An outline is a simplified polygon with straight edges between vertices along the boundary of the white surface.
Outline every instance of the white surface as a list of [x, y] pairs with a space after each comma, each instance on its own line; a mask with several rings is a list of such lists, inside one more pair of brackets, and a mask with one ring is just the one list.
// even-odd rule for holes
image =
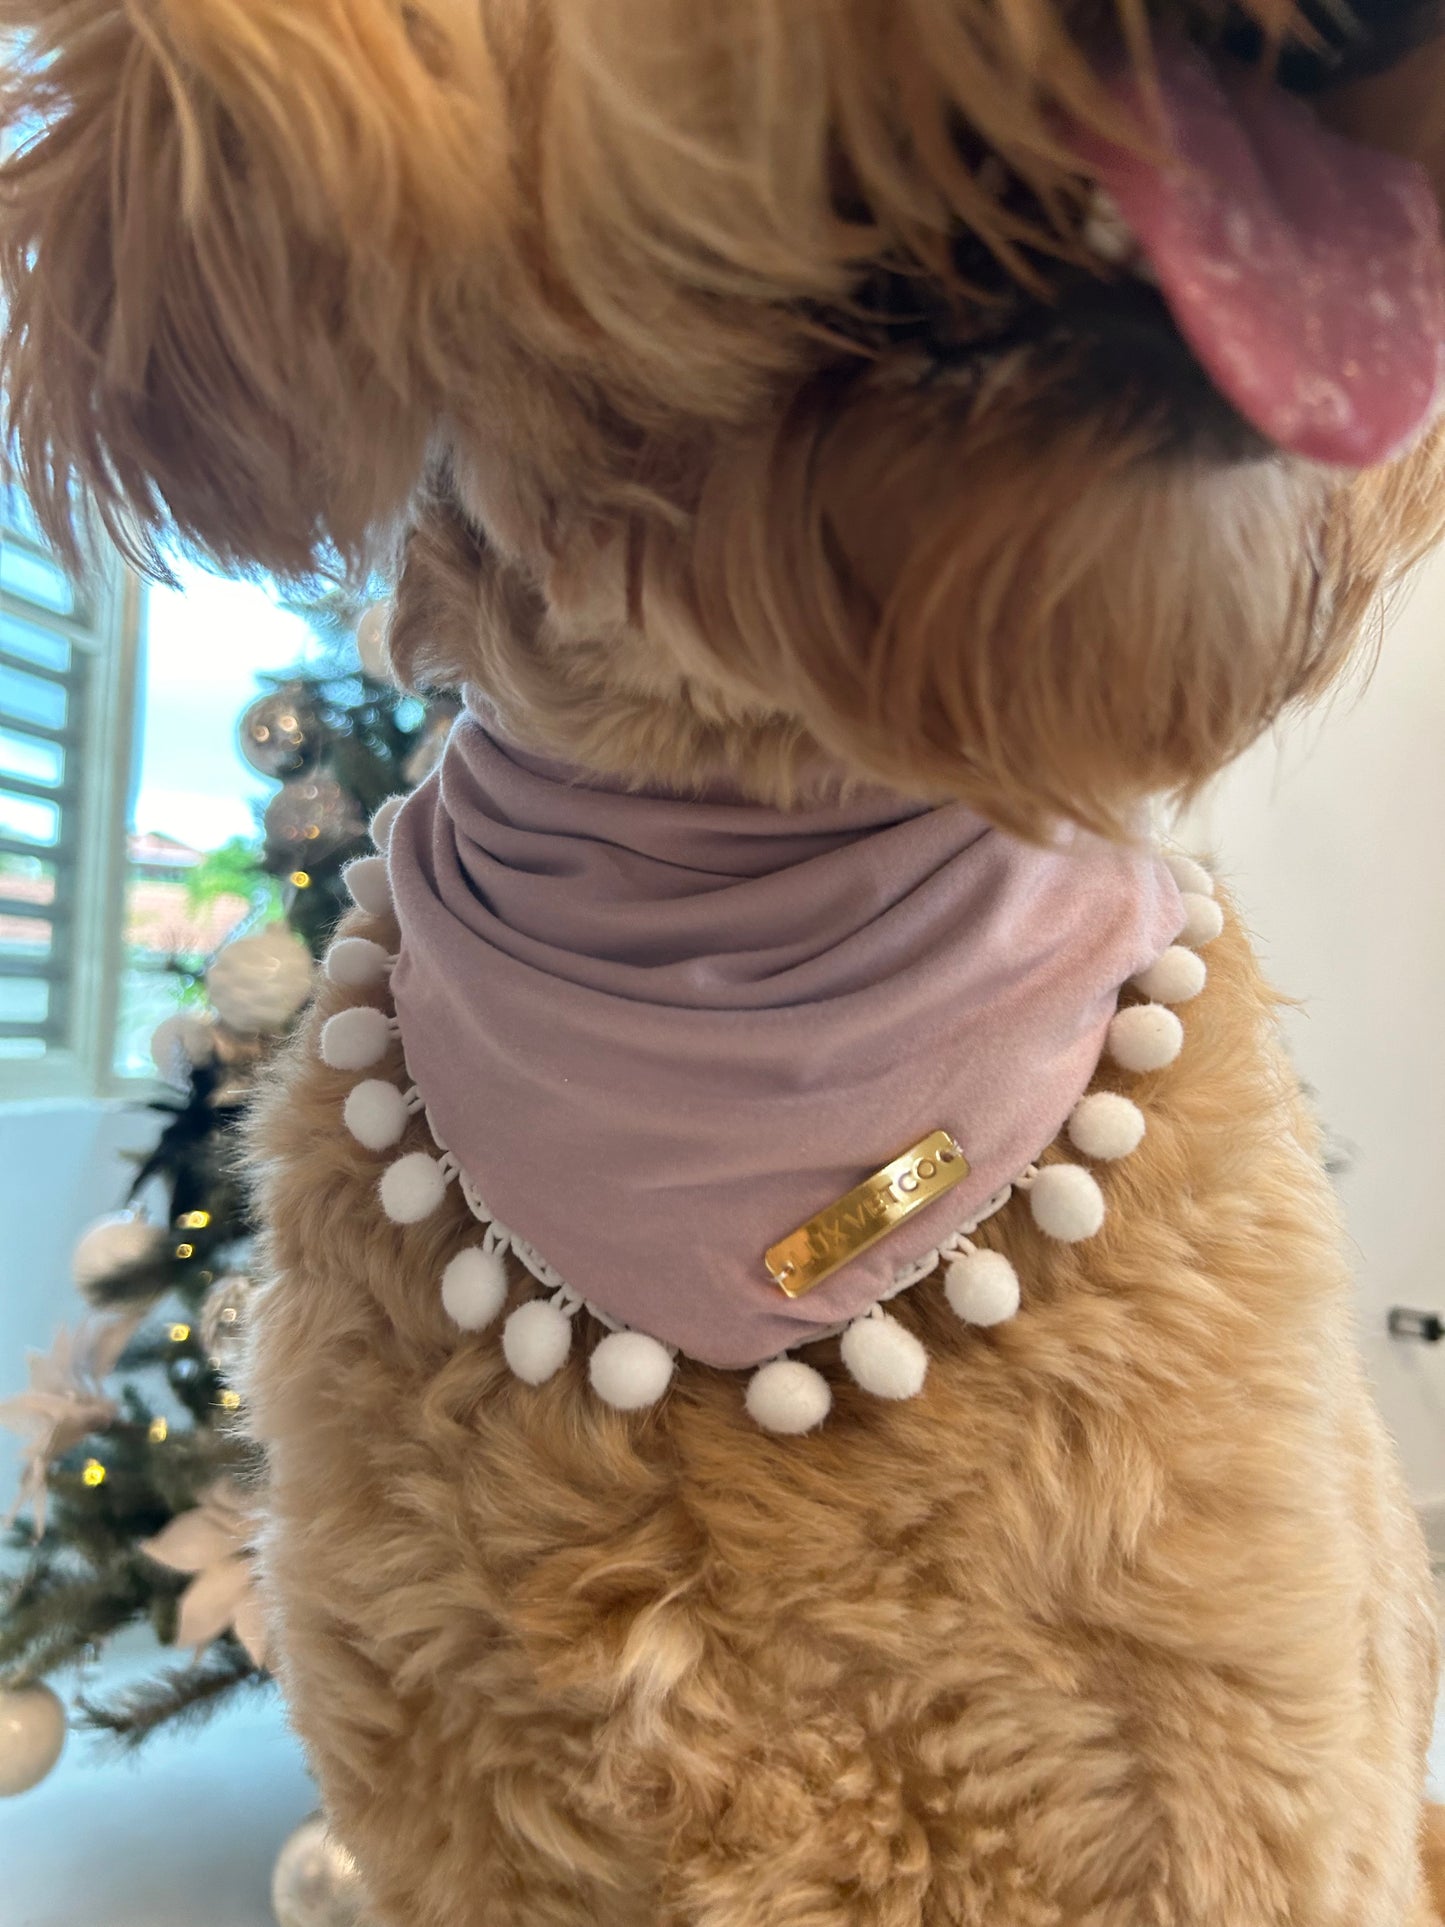
[[[246, 1697], [197, 1734], [157, 1735], [135, 1759], [118, 1759], [100, 1740], [72, 1736], [59, 1766], [46, 1781], [25, 1796], [0, 1802], [0, 1919], [6, 1927], [275, 1927], [268, 1900], [271, 1870], [282, 1841], [317, 1802], [275, 1692]], [[105, 1670], [106, 1683], [154, 1666], [158, 1651], [148, 1636], [135, 1634]]]
[[1351, 1164], [1339, 1187], [1358, 1249], [1358, 1300], [1362, 1346], [1418, 1503], [1445, 1498], [1445, 1350], [1390, 1339], [1385, 1315], [1395, 1303], [1445, 1311], [1445, 1186], [1440, 1179], [1445, 1143], [1445, 579], [1445, 554], [1423, 571], [1394, 613], [1372, 683], [1341, 694], [1330, 709], [1284, 731], [1243, 758], [1186, 825], [1189, 841], [1217, 853], [1221, 875], [1239, 900], [1275, 986], [1301, 1005], [1284, 1018], [1296, 1062], [1333, 1136], [1347, 1148]]

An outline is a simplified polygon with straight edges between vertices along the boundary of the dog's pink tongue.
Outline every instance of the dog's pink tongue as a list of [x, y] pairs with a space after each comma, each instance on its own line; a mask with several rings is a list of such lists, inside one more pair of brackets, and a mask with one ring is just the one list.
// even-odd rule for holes
[[1419, 432], [1431, 415], [1445, 357], [1445, 252], [1435, 200], [1422, 169], [1329, 132], [1301, 102], [1249, 75], [1226, 83], [1192, 50], [1162, 49], [1158, 64], [1171, 165], [1088, 136], [1078, 142], [1081, 156], [1111, 195], [1147, 257], [1178, 327], [1214, 384], [1248, 422], [1283, 449], [1330, 463], [1364, 467], [1388, 457]]

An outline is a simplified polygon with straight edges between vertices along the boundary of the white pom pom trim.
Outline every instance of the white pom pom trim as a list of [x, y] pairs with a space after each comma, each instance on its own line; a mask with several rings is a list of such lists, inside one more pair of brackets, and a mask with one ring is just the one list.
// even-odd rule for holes
[[1218, 937], [1223, 930], [1224, 920], [1223, 908], [1215, 899], [1196, 892], [1184, 892], [1182, 898], [1186, 919], [1178, 941], [1195, 948], [1203, 947]]
[[1087, 1095], [1079, 1101], [1069, 1119], [1067, 1129], [1070, 1140], [1081, 1153], [1097, 1160], [1110, 1161], [1128, 1156], [1137, 1149], [1146, 1132], [1146, 1120], [1139, 1106], [1123, 1095], [1102, 1091]]
[[1117, 1012], [1108, 1028], [1108, 1050], [1121, 1068], [1139, 1074], [1161, 1069], [1178, 1058], [1183, 1045], [1183, 1027], [1177, 1015], [1163, 1005], [1150, 1003], [1130, 1007]]
[[986, 1327], [1007, 1321], [1017, 1313], [1020, 1303], [1020, 1284], [1015, 1268], [1003, 1253], [987, 1249], [971, 1248], [949, 1260], [944, 1273], [945, 1295], [952, 1310], [964, 1323]]
[[369, 828], [369, 834], [378, 851], [385, 854], [389, 846], [395, 820], [405, 800], [403, 796], [397, 795], [389, 798], [381, 804], [372, 817]]
[[918, 1338], [888, 1314], [877, 1310], [851, 1324], [842, 1335], [841, 1354], [846, 1368], [862, 1389], [882, 1399], [908, 1400], [920, 1394], [927, 1374], [927, 1353]]
[[502, 1347], [507, 1364], [517, 1378], [530, 1385], [539, 1386], [554, 1376], [566, 1361], [571, 1346], [572, 1326], [569, 1316], [555, 1300], [535, 1299], [521, 1305], [511, 1313], [503, 1328]]
[[482, 1246], [474, 1246], [463, 1250], [449, 1262], [442, 1276], [441, 1296], [444, 1309], [455, 1324], [464, 1331], [480, 1331], [493, 1323], [505, 1305], [508, 1291], [508, 1283], [502, 1251]]
[[1215, 895], [1216, 887], [1208, 872], [1196, 860], [1181, 853], [1166, 855], [1165, 863], [1180, 892], [1196, 893], [1211, 898]]
[[1096, 1180], [1080, 1166], [1060, 1163], [1047, 1166], [1039, 1171], [1029, 1187], [1030, 1210], [1036, 1224], [1045, 1235], [1059, 1242], [1075, 1243], [1096, 1235], [1105, 1220], [1105, 1201]]
[[634, 1412], [654, 1405], [664, 1396], [675, 1370], [673, 1354], [657, 1340], [641, 1332], [624, 1330], [610, 1333], [601, 1340], [590, 1355], [588, 1369], [590, 1384], [603, 1402], [622, 1412]]
[[381, 1151], [396, 1145], [403, 1133], [410, 1111], [405, 1095], [395, 1086], [381, 1079], [367, 1079], [353, 1087], [346, 1100], [343, 1110], [344, 1123], [350, 1134], [368, 1150]]
[[419, 1222], [433, 1213], [444, 1199], [447, 1183], [447, 1174], [440, 1162], [423, 1152], [413, 1152], [393, 1162], [383, 1174], [379, 1186], [380, 1199], [386, 1216], [394, 1223], [408, 1225]]
[[744, 1400], [747, 1413], [760, 1428], [782, 1436], [798, 1436], [818, 1428], [826, 1418], [832, 1406], [831, 1387], [819, 1371], [799, 1360], [782, 1357], [760, 1367], [749, 1380]]
[[391, 890], [386, 860], [382, 855], [355, 858], [342, 868], [342, 879], [353, 900], [361, 909], [375, 915], [383, 915], [390, 911], [392, 904]]
[[379, 1062], [386, 1053], [395, 1034], [394, 1021], [385, 1012], [366, 1006], [356, 1006], [336, 1013], [323, 1024], [320, 1039], [320, 1056], [329, 1067], [343, 1071], [355, 1071], [369, 1068]]
[[362, 989], [374, 987], [386, 979], [394, 962], [384, 947], [366, 938], [348, 937], [339, 940], [332, 945], [325, 958], [326, 974], [332, 982], [347, 988]]
[[1134, 977], [1133, 984], [1146, 996], [1159, 1003], [1175, 1005], [1190, 1001], [1202, 991], [1207, 980], [1207, 966], [1194, 950], [1174, 944], [1166, 949], [1154, 963]]

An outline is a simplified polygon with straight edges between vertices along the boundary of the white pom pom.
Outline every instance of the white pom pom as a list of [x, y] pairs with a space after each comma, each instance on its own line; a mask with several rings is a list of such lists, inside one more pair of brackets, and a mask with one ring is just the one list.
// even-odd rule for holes
[[1073, 1243], [1096, 1235], [1105, 1218], [1105, 1201], [1096, 1180], [1082, 1167], [1069, 1164], [1053, 1164], [1041, 1170], [1029, 1190], [1030, 1209], [1035, 1222], [1045, 1235], [1062, 1242]]
[[1208, 944], [1221, 934], [1224, 923], [1224, 913], [1220, 904], [1212, 898], [1195, 892], [1186, 892], [1181, 896], [1187, 919], [1178, 941], [1196, 948]]
[[1110, 1022], [1108, 1033], [1108, 1048], [1115, 1061], [1125, 1070], [1141, 1073], [1157, 1070], [1174, 1061], [1182, 1049], [1183, 1027], [1175, 1013], [1160, 1004], [1142, 1004], [1120, 1010]]
[[1086, 1156], [1105, 1161], [1126, 1157], [1137, 1149], [1145, 1134], [1146, 1120], [1138, 1105], [1122, 1095], [1101, 1091], [1086, 1095], [1074, 1109], [1067, 1126], [1069, 1138], [1076, 1148]]
[[979, 1326], [991, 1326], [1008, 1320], [1017, 1313], [1020, 1302], [1019, 1280], [1012, 1264], [1000, 1251], [980, 1249], [953, 1257], [947, 1264], [944, 1277], [945, 1295], [955, 1314], [966, 1323]]
[[346, 1071], [362, 1070], [375, 1065], [386, 1053], [392, 1040], [392, 1022], [384, 1012], [367, 1006], [357, 1006], [338, 1012], [326, 1021], [321, 1031], [320, 1053], [323, 1060], [330, 1068]]
[[392, 1222], [400, 1224], [417, 1223], [435, 1211], [444, 1198], [447, 1179], [438, 1162], [426, 1153], [416, 1152], [403, 1156], [390, 1165], [382, 1175], [379, 1190], [383, 1211]]
[[919, 1339], [886, 1313], [868, 1316], [853, 1323], [844, 1333], [840, 1344], [843, 1362], [857, 1383], [866, 1391], [883, 1399], [900, 1400], [915, 1397], [921, 1390], [927, 1373], [927, 1355]]
[[478, 1331], [492, 1324], [504, 1306], [509, 1288], [502, 1253], [475, 1246], [463, 1250], [452, 1259], [443, 1273], [441, 1292], [443, 1307], [456, 1325], [465, 1331]]
[[366, 938], [348, 937], [339, 940], [332, 945], [325, 958], [326, 973], [332, 982], [348, 988], [368, 988], [383, 982], [387, 976], [391, 960], [384, 947]]
[[1215, 895], [1215, 883], [1203, 866], [1188, 856], [1176, 853], [1165, 856], [1165, 863], [1180, 891], [1199, 894], [1211, 898]]
[[245, 1033], [274, 1034], [284, 1029], [312, 992], [314, 970], [309, 948], [283, 923], [274, 923], [253, 934], [230, 939], [216, 954], [205, 973], [206, 991], [217, 1017], [229, 1027]]
[[589, 1378], [595, 1392], [606, 1404], [623, 1411], [636, 1411], [655, 1404], [665, 1392], [674, 1374], [674, 1359], [664, 1345], [642, 1332], [618, 1331], [603, 1338], [592, 1353], [589, 1363]]
[[389, 1148], [400, 1140], [409, 1116], [403, 1093], [393, 1085], [381, 1079], [368, 1079], [355, 1086], [348, 1095], [343, 1110], [344, 1123], [351, 1135], [368, 1150], [378, 1151]]
[[391, 910], [392, 899], [386, 859], [380, 855], [353, 859], [342, 868], [342, 879], [354, 902], [362, 909], [372, 914], [383, 915]]
[[544, 1299], [535, 1299], [523, 1304], [511, 1313], [503, 1329], [502, 1347], [508, 1365], [515, 1376], [530, 1385], [540, 1385], [555, 1375], [565, 1362], [570, 1349], [572, 1334], [571, 1320], [555, 1303]]
[[395, 820], [405, 800], [403, 796], [397, 795], [389, 798], [381, 804], [371, 819], [369, 833], [376, 848], [384, 854], [388, 849]]
[[1174, 1005], [1190, 1001], [1202, 991], [1207, 980], [1207, 966], [1194, 950], [1173, 944], [1156, 961], [1133, 978], [1133, 984], [1146, 996], [1157, 1002]]
[[780, 1358], [761, 1367], [750, 1379], [745, 1396], [745, 1407], [757, 1426], [776, 1434], [795, 1436], [810, 1432], [823, 1422], [831, 1408], [832, 1396], [827, 1380], [815, 1369], [799, 1360]]

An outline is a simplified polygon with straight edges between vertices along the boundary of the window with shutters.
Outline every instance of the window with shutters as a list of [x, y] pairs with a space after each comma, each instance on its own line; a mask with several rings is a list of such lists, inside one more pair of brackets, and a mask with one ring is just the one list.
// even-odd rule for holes
[[47, 553], [22, 496], [12, 488], [0, 490], [0, 1097], [101, 1093], [109, 1085], [121, 932], [126, 809], [134, 712], [139, 588], [118, 562], [81, 591]]

